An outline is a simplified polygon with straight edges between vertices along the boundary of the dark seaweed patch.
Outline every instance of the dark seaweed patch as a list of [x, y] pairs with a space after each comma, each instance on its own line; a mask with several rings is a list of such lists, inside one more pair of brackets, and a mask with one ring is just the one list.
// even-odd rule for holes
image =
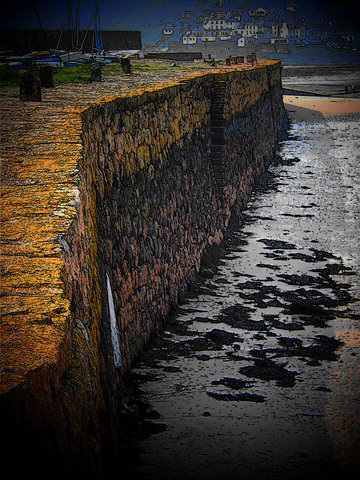
[[265, 244], [267, 249], [275, 249], [292, 250], [297, 248], [296, 245], [284, 241], [276, 240], [264, 239], [260, 239], [257, 241]]
[[207, 391], [207, 395], [217, 400], [226, 401], [241, 401], [254, 402], [258, 403], [265, 402], [265, 397], [260, 395], [251, 393], [244, 392], [223, 392]]
[[272, 380], [276, 380], [277, 384], [282, 387], [293, 387], [295, 384], [295, 378], [298, 373], [296, 372], [290, 371], [285, 368], [285, 364], [277, 364], [271, 360], [264, 358], [259, 359], [255, 359], [254, 365], [242, 367], [239, 371], [242, 374], [248, 377], [257, 378], [268, 381]]
[[214, 380], [211, 385], [222, 385], [232, 389], [238, 390], [240, 389], [252, 387], [253, 383], [252, 383], [238, 378], [230, 377], [224, 377], [218, 380]]

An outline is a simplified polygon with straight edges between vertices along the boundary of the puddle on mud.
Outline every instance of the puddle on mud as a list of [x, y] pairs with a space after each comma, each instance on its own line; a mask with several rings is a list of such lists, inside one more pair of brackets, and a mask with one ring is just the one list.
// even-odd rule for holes
[[160, 414], [158, 433], [142, 439], [136, 478], [161, 480], [167, 478], [245, 479], [328, 478], [330, 473], [346, 474], [358, 465], [359, 423], [359, 380], [355, 374], [360, 346], [359, 337], [359, 262], [360, 248], [358, 236], [360, 187], [357, 181], [360, 171], [357, 140], [359, 132], [358, 117], [350, 116], [319, 120], [294, 122], [288, 140], [283, 143], [274, 166], [265, 174], [242, 216], [244, 225], [230, 235], [218, 271], [191, 292], [185, 305], [178, 308], [170, 317], [163, 335], [156, 339], [133, 371], [132, 380], [153, 409]]

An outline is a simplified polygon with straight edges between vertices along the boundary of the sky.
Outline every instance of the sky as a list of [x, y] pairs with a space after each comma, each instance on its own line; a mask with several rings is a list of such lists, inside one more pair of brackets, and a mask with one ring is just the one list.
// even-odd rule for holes
[[[179, 14], [185, 10], [215, 9], [215, 0], [99, 0], [101, 28], [105, 29], [126, 30], [141, 30], [143, 43], [150, 43], [158, 39], [161, 30], [166, 23], [174, 22]], [[35, 12], [37, 10], [44, 28], [60, 28], [67, 16], [68, 0], [15, 0], [10, 2], [8, 8], [3, 6], [0, 21], [0, 28], [39, 28], [39, 23]], [[354, 12], [354, 0], [298, 0], [299, 7], [305, 12], [313, 14], [317, 18], [326, 17], [350, 28], [359, 30], [359, 17], [356, 7]], [[282, 8], [286, 0], [225, 0], [225, 6], [230, 9], [238, 7], [249, 8], [260, 6], [276, 6]], [[86, 28], [90, 19], [94, 4], [94, 0], [80, 0], [81, 12], [81, 27]], [[75, 12], [76, 0], [72, 0], [72, 10]]]

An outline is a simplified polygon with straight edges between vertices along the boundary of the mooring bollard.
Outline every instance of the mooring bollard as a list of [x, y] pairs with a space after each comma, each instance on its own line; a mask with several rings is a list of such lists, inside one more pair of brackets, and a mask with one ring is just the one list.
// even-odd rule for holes
[[90, 75], [90, 82], [101, 82], [101, 64], [96, 62], [94, 62], [89, 65]]
[[121, 64], [122, 72], [126, 74], [131, 74], [131, 66], [130, 59], [128, 58], [121, 58]]
[[41, 101], [41, 86], [40, 81], [35, 74], [35, 70], [28, 68], [29, 69], [19, 71], [20, 95], [20, 101]]
[[51, 66], [45, 65], [40, 68], [40, 77], [41, 87], [50, 88], [54, 88], [53, 74], [53, 70]]
[[238, 63], [243, 64], [244, 62], [244, 56], [239, 56], [238, 59]]
[[225, 62], [226, 65], [229, 66], [231, 65], [231, 59], [228, 57], [226, 57]]

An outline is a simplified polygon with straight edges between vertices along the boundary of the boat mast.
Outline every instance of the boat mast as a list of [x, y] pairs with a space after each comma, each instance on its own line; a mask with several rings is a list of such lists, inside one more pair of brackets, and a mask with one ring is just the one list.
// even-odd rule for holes
[[68, 0], [68, 51], [74, 50], [73, 49], [73, 45], [74, 41], [73, 36], [73, 28], [72, 9], [72, 0]]
[[94, 26], [95, 46], [96, 50], [100, 51], [103, 50], [103, 43], [101, 30], [100, 21], [99, 8], [99, 4], [98, 0], [95, 0], [94, 13]]
[[34, 0], [32, 2], [40, 27], [44, 40], [46, 47], [47, 50], [50, 50], [49, 45], [49, 43], [44, 29], [43, 26], [39, 13]]
[[76, 49], [79, 49], [79, 40], [80, 22], [80, 6], [81, 0], [77, 0], [76, 3], [75, 23], [75, 45]]

